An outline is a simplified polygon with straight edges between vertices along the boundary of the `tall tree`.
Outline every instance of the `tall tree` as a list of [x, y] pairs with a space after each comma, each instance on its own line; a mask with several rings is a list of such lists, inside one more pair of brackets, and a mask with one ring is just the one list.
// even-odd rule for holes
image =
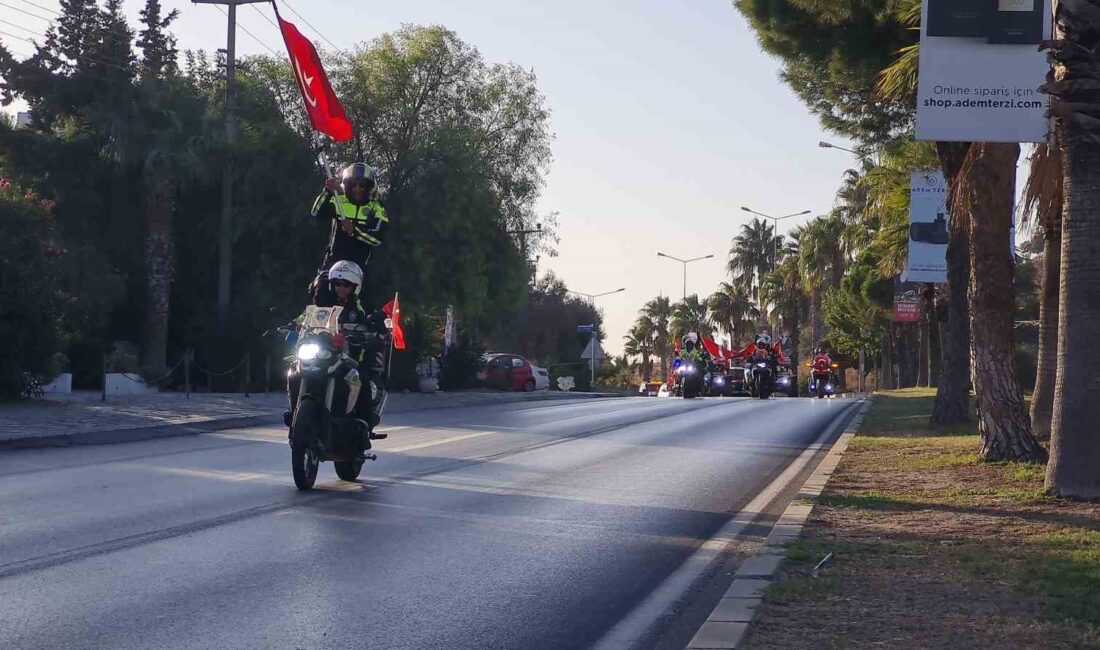
[[1100, 498], [1100, 437], [1097, 426], [1100, 421], [1100, 400], [1096, 399], [1098, 384], [1097, 361], [1100, 357], [1100, 215], [1100, 191], [1095, 180], [1100, 176], [1100, 131], [1097, 127], [1096, 88], [1100, 86], [1100, 33], [1096, 28], [1100, 7], [1094, 0], [1060, 0], [1055, 10], [1056, 40], [1045, 44], [1056, 64], [1044, 89], [1051, 96], [1051, 109], [1059, 135], [1064, 171], [1064, 202], [1059, 303], [1058, 373], [1056, 380], [1051, 439], [1051, 460], [1047, 469], [1047, 488], [1057, 495], [1090, 499]]
[[163, 16], [160, 0], [146, 0], [144, 8], [140, 12], [141, 22], [143, 26], [136, 44], [142, 51], [143, 77], [158, 79], [174, 77], [178, 74], [178, 54], [175, 37], [169, 31], [170, 26], [179, 17], [179, 10], [174, 10]]
[[798, 0], [735, 0], [734, 4], [746, 18], [754, 30], [764, 50], [780, 59], [783, 66], [782, 77], [827, 129], [860, 140], [879, 141], [907, 128], [912, 122], [912, 106], [903, 102], [885, 101], [877, 94], [876, 83], [879, 72], [888, 66], [897, 51], [913, 43], [918, 38], [903, 22], [892, 4], [884, 1], [840, 0], [828, 2], [806, 2]]
[[654, 349], [654, 336], [652, 324], [648, 319], [643, 317], [638, 319], [625, 337], [624, 354], [631, 357], [641, 357], [641, 371], [644, 381], [649, 382], [652, 377], [653, 368], [651, 359]]
[[845, 267], [846, 258], [842, 246], [843, 241], [844, 225], [838, 215], [833, 215], [816, 219], [810, 223], [800, 236], [799, 247], [800, 274], [807, 292], [811, 297], [811, 332], [815, 341], [824, 337], [824, 321], [821, 303], [824, 294], [829, 288], [839, 286]]
[[1058, 314], [1060, 277], [1063, 197], [1063, 172], [1060, 153], [1057, 148], [1044, 143], [1036, 146], [1030, 158], [1029, 171], [1024, 194], [1024, 215], [1034, 214], [1042, 236], [1042, 268], [1040, 284], [1040, 316], [1036, 379], [1031, 404], [1032, 430], [1039, 439], [1050, 438], [1057, 367]]
[[672, 338], [671, 325], [673, 310], [669, 297], [660, 296], [649, 301], [642, 309], [641, 316], [648, 320], [654, 336], [654, 352], [661, 360], [661, 370], [662, 376], [667, 376], [671, 361]]
[[967, 162], [968, 172], [961, 187], [961, 199], [967, 203], [970, 211], [970, 250], [971, 268], [969, 290], [971, 317], [971, 350], [975, 387], [979, 404], [979, 433], [982, 441], [980, 457], [986, 460], [1040, 461], [1046, 459], [1046, 452], [1031, 435], [1030, 420], [1015, 374], [1013, 327], [1012, 315], [1015, 311], [1013, 284], [1013, 262], [1009, 234], [1013, 219], [1013, 191], [1019, 144], [982, 144], [971, 146]]
[[782, 246], [781, 236], [777, 236], [773, 227], [761, 218], [754, 218], [747, 224], [742, 225], [739, 233], [733, 240], [728, 259], [727, 268], [735, 285], [742, 287], [750, 293], [754, 301], [759, 299], [759, 288], [764, 276], [774, 268], [774, 251], [777, 245]]
[[682, 301], [673, 304], [673, 311], [671, 323], [671, 332], [673, 340], [678, 340], [690, 332], [697, 332], [700, 336], [709, 337], [713, 334], [713, 326], [710, 320], [706, 303], [696, 294], [690, 294]]
[[710, 312], [710, 319], [729, 334], [732, 346], [737, 346], [739, 340], [744, 340], [754, 321], [760, 317], [760, 311], [753, 303], [747, 291], [742, 287], [723, 282], [717, 291], [707, 299], [707, 306]]

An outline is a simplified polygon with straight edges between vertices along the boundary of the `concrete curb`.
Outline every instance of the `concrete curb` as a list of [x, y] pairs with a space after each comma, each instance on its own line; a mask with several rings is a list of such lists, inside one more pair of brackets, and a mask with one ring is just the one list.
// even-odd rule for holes
[[799, 538], [816, 502], [836, 469], [852, 438], [858, 431], [872, 400], [868, 399], [803, 485], [794, 499], [777, 521], [756, 554], [741, 565], [730, 587], [687, 646], [691, 650], [732, 650], [740, 646], [769, 585], [786, 557], [786, 546]]
[[[246, 427], [282, 424], [282, 411], [275, 413], [266, 413], [248, 416], [234, 416], [186, 422], [107, 430], [86, 431], [67, 434], [0, 440], [0, 451], [9, 450], [51, 448], [84, 445], [114, 444], [199, 434]], [[627, 395], [607, 393], [568, 393], [548, 393], [516, 398], [497, 400], [490, 399], [461, 403], [430, 404], [396, 411], [402, 413], [469, 407], [485, 405], [518, 404], [574, 398], [619, 398]]]

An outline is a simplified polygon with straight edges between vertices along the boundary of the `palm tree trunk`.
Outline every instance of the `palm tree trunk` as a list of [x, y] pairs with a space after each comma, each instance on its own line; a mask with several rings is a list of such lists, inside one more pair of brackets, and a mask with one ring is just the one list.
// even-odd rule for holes
[[174, 204], [171, 185], [163, 180], [151, 184], [146, 201], [146, 205], [149, 233], [146, 248], [147, 280], [147, 306], [143, 366], [148, 374], [161, 375], [167, 368], [167, 349], [171, 283], [174, 275], [174, 251], [173, 228]]
[[893, 325], [892, 324], [887, 327], [883, 334], [881, 370], [880, 375], [881, 388], [887, 390], [892, 390], [896, 388], [895, 373], [893, 332], [892, 331]]
[[921, 319], [919, 325], [917, 385], [921, 387], [931, 387], [932, 343], [932, 331], [935, 320], [934, 285], [927, 284], [923, 287], [922, 298]]
[[1061, 255], [1061, 214], [1056, 218], [1048, 219], [1044, 225], [1043, 275], [1040, 296], [1040, 320], [1036, 382], [1033, 395], [1030, 414], [1033, 431], [1039, 440], [1050, 440], [1055, 388], [1058, 364], [1057, 357], [1059, 290]]
[[1014, 269], [1009, 237], [1013, 219], [1013, 202], [1019, 145], [980, 143], [971, 147], [968, 196], [972, 215], [970, 236], [971, 272], [969, 297], [971, 306], [971, 352], [979, 410], [980, 457], [985, 460], [1043, 461], [1047, 454], [1031, 434], [1030, 419], [1015, 375], [1013, 324], [1014, 304], [1013, 275]]
[[824, 318], [822, 306], [822, 291], [820, 287], [812, 292], [810, 299], [810, 319], [812, 336], [815, 344], [821, 340], [824, 336]]
[[967, 288], [969, 281], [969, 204], [951, 199], [969, 146], [965, 143], [937, 143], [937, 150], [949, 188], [949, 237], [946, 254], [947, 276], [946, 318], [941, 339], [941, 360], [937, 394], [931, 422], [939, 426], [968, 422], [970, 363], [969, 340], [970, 336]]
[[1078, 127], [1072, 124], [1062, 126], [1065, 199], [1063, 219], [1059, 305], [1058, 367], [1053, 410], [1050, 464], [1047, 470], [1047, 489], [1061, 496], [1089, 499], [1100, 499], [1100, 436], [1097, 432], [1100, 421], [1100, 372], [1096, 369], [1100, 355], [1100, 180], [1100, 146]]

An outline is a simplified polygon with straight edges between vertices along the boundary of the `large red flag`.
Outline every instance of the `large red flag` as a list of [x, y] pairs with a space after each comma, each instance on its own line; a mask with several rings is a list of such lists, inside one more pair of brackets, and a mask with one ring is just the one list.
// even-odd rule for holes
[[314, 45], [292, 24], [278, 17], [280, 27], [309, 119], [314, 129], [328, 135], [338, 142], [350, 140], [353, 134], [351, 123], [331, 86]]
[[400, 309], [396, 293], [395, 298], [383, 307], [383, 312], [392, 319], [393, 333], [393, 339], [394, 347], [399, 350], [404, 350], [406, 347], [403, 331], [400, 324]]

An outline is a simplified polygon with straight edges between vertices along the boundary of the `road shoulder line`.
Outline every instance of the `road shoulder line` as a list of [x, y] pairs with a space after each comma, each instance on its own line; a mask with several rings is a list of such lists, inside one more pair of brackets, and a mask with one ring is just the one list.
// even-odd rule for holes
[[805, 482], [794, 499], [777, 521], [768, 536], [755, 555], [744, 562], [738, 570], [730, 587], [687, 646], [689, 650], [733, 650], [740, 646], [768, 587], [785, 559], [787, 545], [798, 538], [816, 503], [860, 426], [872, 402], [868, 398], [826, 455]]
[[[739, 512], [716, 533], [704, 543], [649, 595], [595, 644], [595, 650], [623, 649], [635, 647], [671, 607], [678, 602], [722, 555], [732, 542], [737, 541], [779, 495], [798, 477], [848, 420], [853, 410], [860, 409], [860, 402], [844, 408], [825, 428], [822, 434], [813, 442]], [[862, 410], [855, 417], [861, 417]]]

